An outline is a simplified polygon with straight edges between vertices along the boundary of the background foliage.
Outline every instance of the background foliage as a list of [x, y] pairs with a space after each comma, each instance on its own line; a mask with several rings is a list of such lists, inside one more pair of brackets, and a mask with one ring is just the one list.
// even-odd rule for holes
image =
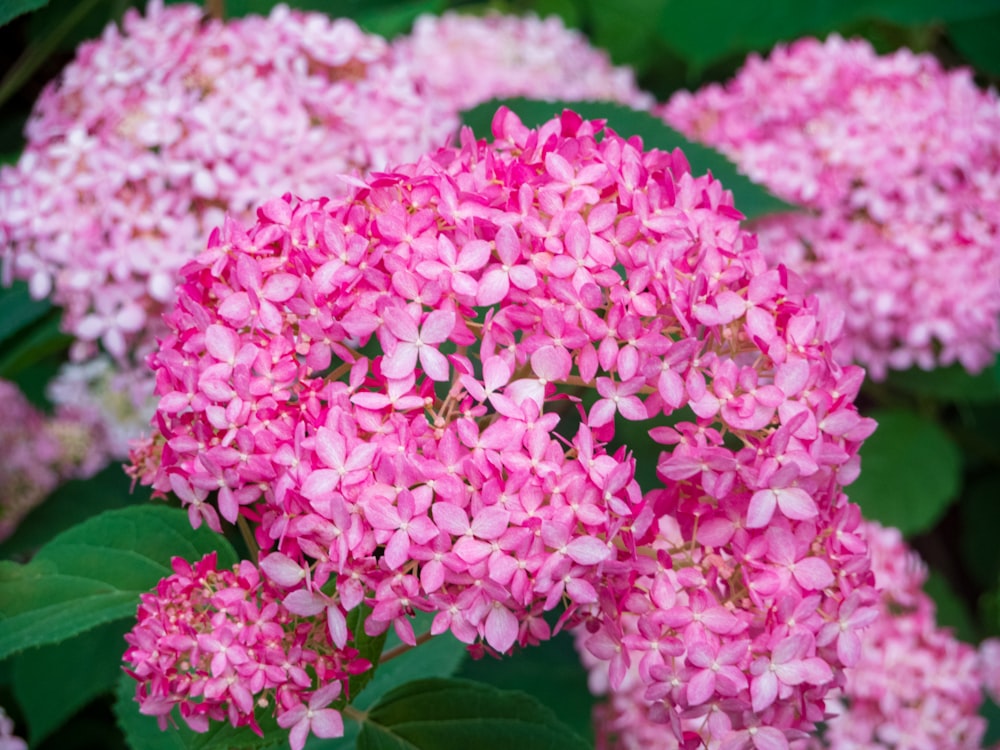
[[[129, 481], [116, 466], [92, 480], [64, 485], [0, 549], [0, 619], [0, 699], [38, 748], [191, 748], [271, 746], [248, 733], [225, 729], [207, 736], [184, 731], [165, 735], [133, 709], [131, 681], [119, 672], [117, 660], [138, 593], [167, 573], [173, 553], [192, 558], [221, 545], [220, 556], [234, 558], [234, 548], [212, 534], [192, 534], [182, 512], [147, 504], [148, 492], [129, 493]], [[806, 35], [864, 35], [883, 53], [902, 46], [935, 54], [948, 66], [971, 65], [983, 87], [1000, 80], [1000, 0], [836, 0], [795, 1], [677, 0], [549, 0], [482, 3], [445, 0], [300, 0], [292, 6], [352, 17], [367, 30], [389, 36], [405, 32], [417, 15], [447, 10], [555, 13], [609, 51], [616, 63], [633, 65], [641, 85], [662, 101], [673, 91], [727, 78], [751, 52], [765, 52], [776, 43]], [[861, 408], [881, 425], [862, 450], [864, 472], [849, 492], [869, 517], [900, 527], [933, 568], [930, 590], [939, 604], [939, 620], [971, 642], [1000, 633], [1000, 436], [1000, 362], [975, 378], [956, 367], [929, 372], [894, 373], [885, 383], [865, 385]], [[561, 638], [501, 662], [467, 660], [459, 645], [439, 638], [383, 666], [356, 705], [369, 714], [361, 725], [348, 721], [348, 736], [339, 741], [310, 740], [309, 748], [425, 746], [431, 711], [458, 691], [475, 706], [499, 706], [494, 712], [475, 709], [452, 729], [454, 746], [464, 745], [468, 726], [494, 726], [494, 747], [541, 747], [550, 738], [566, 747], [584, 747], [592, 741], [586, 677], [567, 638]], [[71, 58], [75, 47], [138, 3], [125, 0], [0, 0], [0, 133], [0, 162], [14, 162], [23, 146], [22, 129], [38, 92]], [[16, 381], [35, 403], [45, 407], [43, 387], [65, 355], [68, 339], [58, 332], [58, 312], [45, 302], [32, 302], [21, 284], [0, 291], [0, 377]], [[591, 107], [582, 114], [606, 116], [620, 134], [641, 134], [648, 145], [672, 145], [669, 130], [649, 116], [614, 107]], [[697, 173], [701, 159], [737, 193], [737, 206], [751, 216], [781, 205], [745, 184], [712, 152], [688, 153]], [[270, 0], [228, 0], [224, 8], [230, 16], [269, 12]], [[529, 123], [544, 120], [551, 112], [523, 103], [513, 105]], [[1000, 710], [990, 704], [984, 709], [992, 719], [988, 742], [1000, 739]], [[466, 121], [482, 134], [488, 108], [468, 113]], [[570, 729], [564, 737], [547, 737], [556, 716]], [[87, 551], [116, 555], [122, 564], [109, 567]], [[502, 719], [513, 714], [528, 722], [521, 734]], [[423, 684], [398, 687], [419, 676]], [[475, 683], [447, 681], [452, 674]]]

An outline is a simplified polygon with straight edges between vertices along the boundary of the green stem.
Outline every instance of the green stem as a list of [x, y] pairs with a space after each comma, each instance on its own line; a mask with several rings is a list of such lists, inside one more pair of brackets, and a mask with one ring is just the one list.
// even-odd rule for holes
[[367, 717], [367, 712], [360, 711], [351, 705], [347, 704], [341, 709], [341, 713], [345, 716], [361, 724]]
[[379, 660], [380, 664], [387, 662], [428, 641], [433, 636], [429, 631], [416, 637], [416, 643], [414, 647], [407, 644], [402, 644], [388, 651], [383, 652]]
[[237, 519], [237, 526], [244, 541], [251, 555], [251, 560], [256, 560], [259, 556], [259, 547], [256, 542], [254, 535], [245, 517], [241, 515]]
[[62, 40], [75, 28], [80, 25], [89, 12], [98, 4], [99, 0], [80, 0], [55, 28], [41, 40], [25, 49], [0, 82], [0, 107], [16, 93], [36, 72], [56, 49]]
[[225, 19], [225, 5], [224, 0], [205, 0], [204, 4], [206, 15], [214, 19], [223, 20]]

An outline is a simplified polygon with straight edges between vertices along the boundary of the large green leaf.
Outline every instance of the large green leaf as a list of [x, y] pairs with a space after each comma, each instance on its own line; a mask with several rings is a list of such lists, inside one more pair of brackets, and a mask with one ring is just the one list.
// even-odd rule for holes
[[1000, 35], [1000, 13], [986, 17], [955, 21], [948, 25], [948, 35], [961, 53], [981, 71], [994, 76], [1000, 76], [1000, 47], [996, 42]]
[[170, 561], [175, 555], [194, 560], [213, 550], [219, 552], [219, 567], [228, 567], [236, 563], [236, 555], [225, 539], [206, 528], [191, 530], [186, 513], [174, 508], [146, 505], [103, 513], [61, 534], [44, 546], [27, 565], [0, 561], [0, 659], [27, 648], [57, 643], [107, 622], [134, 616], [139, 594], [152, 588], [162, 578], [171, 574]]
[[[347, 625], [353, 636], [353, 645], [358, 651], [360, 657], [377, 666], [385, 645], [388, 633], [386, 632], [374, 637], [367, 635], [364, 630], [364, 622], [371, 613], [371, 609], [368, 605], [362, 604], [350, 612], [347, 617]], [[375, 674], [375, 670], [368, 670], [357, 675], [352, 675], [349, 680], [348, 695], [344, 697], [348, 699], [358, 696], [371, 681]]]
[[961, 527], [957, 548], [968, 572], [982, 590], [993, 588], [1000, 577], [1000, 547], [997, 543], [997, 530], [1000, 526], [1000, 505], [997, 501], [1000, 496], [1000, 474], [993, 472], [972, 479], [963, 490], [959, 511]]
[[480, 750], [553, 750], [563, 748], [567, 750], [584, 750], [588, 745], [558, 720], [557, 715], [525, 693], [501, 690], [485, 684], [464, 680], [433, 678], [408, 683], [388, 693], [363, 717], [358, 743], [359, 750], [437, 750], [441, 748], [476, 748]]
[[[447, 6], [447, 0], [292, 0], [288, 5], [299, 10], [323, 12], [333, 17], [351, 18], [368, 32], [391, 38], [408, 30], [416, 18], [423, 13], [435, 14], [443, 12]], [[226, 16], [237, 17], [252, 14], [267, 15], [275, 4], [274, 0], [227, 0], [225, 4]]]
[[20, 523], [15, 534], [0, 544], [0, 559], [27, 558], [33, 552], [58, 534], [103, 512], [148, 502], [150, 497], [150, 489], [142, 487], [131, 489], [131, 480], [118, 465], [112, 465], [87, 480], [72, 480], [58, 487], [43, 503], [33, 510]]
[[880, 521], [883, 525], [896, 526], [908, 535], [927, 530], [937, 521], [959, 492], [962, 468], [961, 456], [950, 436], [934, 421], [907, 410], [888, 410], [870, 414], [878, 423], [878, 428], [861, 449], [862, 464], [860, 477], [846, 490], [851, 499], [859, 504], [865, 516]]
[[13, 341], [4, 346], [0, 355], [0, 378], [12, 379], [21, 371], [55, 353], [65, 351], [72, 341], [71, 337], [60, 331], [59, 313], [53, 310], [29, 327], [21, 331], [19, 336]]
[[0, 343], [19, 332], [26, 326], [44, 316], [52, 306], [48, 300], [35, 300], [30, 296], [26, 282], [16, 282], [10, 288], [0, 288]]
[[129, 746], [134, 750], [253, 750], [281, 746], [287, 747], [287, 730], [279, 728], [273, 718], [265, 715], [257, 716], [264, 736], [258, 736], [248, 727], [235, 728], [227, 723], [213, 722], [206, 733], [195, 733], [174, 713], [173, 720], [176, 725], [160, 731], [156, 717], [141, 715], [134, 699], [136, 682], [123, 672], [118, 683], [114, 708], [116, 718]]
[[607, 50], [615, 63], [641, 69], [655, 63], [655, 44], [659, 21], [669, 4], [669, 0], [621, 0], [611, 3], [606, 0], [585, 0], [584, 4], [592, 27], [592, 39], [594, 44]]
[[937, 368], [928, 371], [915, 368], [905, 371], [892, 371], [888, 380], [889, 384], [910, 392], [948, 401], [971, 403], [1000, 402], [1000, 357], [994, 364], [977, 375], [971, 375], [960, 365]]
[[[356, 694], [352, 704], [355, 709], [364, 711], [370, 708], [388, 692], [416, 679], [431, 677], [448, 677], [455, 673], [465, 658], [466, 650], [464, 645], [449, 634], [445, 633], [376, 666], [373, 677], [360, 693]], [[360, 727], [358, 723], [345, 718], [343, 737], [335, 740], [321, 740], [313, 737], [307, 742], [306, 750], [344, 750], [355, 747]], [[428, 629], [433, 618], [430, 614], [419, 613], [413, 621], [415, 632], [420, 633]], [[385, 645], [387, 649], [382, 653], [389, 653], [402, 645], [394, 631], [390, 629]]]
[[466, 660], [456, 676], [490, 684], [501, 689], [518, 689], [527, 692], [559, 716], [560, 720], [585, 739], [592, 742], [592, 713], [595, 699], [587, 686], [587, 673], [573, 644], [573, 637], [565, 631], [554, 638], [535, 646], [515, 651], [513, 655], [499, 659]]
[[44, 6], [50, 1], [48, 0], [3, 0], [0, 4], [0, 26], [5, 25], [15, 18]]
[[102, 694], [113, 689], [121, 674], [121, 659], [125, 646], [123, 637], [130, 624], [127, 620], [119, 620], [96, 628], [59, 644], [26, 651], [13, 658], [13, 688], [16, 699], [27, 720], [32, 744], [36, 745], [85, 705]]
[[940, 572], [932, 570], [924, 587], [925, 592], [932, 598], [936, 606], [936, 624], [940, 627], [951, 628], [958, 639], [968, 642], [975, 642], [977, 638], [976, 628], [973, 617], [966, 602], [956, 593], [949, 582]]
[[663, 43], [682, 57], [696, 72], [729, 55], [740, 55], [752, 50], [764, 51], [778, 41], [790, 41], [806, 35], [823, 36], [846, 25], [866, 20], [883, 20], [906, 26], [980, 18], [996, 12], [1000, 5], [997, 0], [969, 0], [947, 3], [936, 0], [815, 0], [808, 2], [793, 0], [772, 0], [754, 3], [743, 0], [703, 0], [697, 3], [670, 0], [665, 10], [659, 17], [659, 36]]
[[774, 196], [738, 172], [734, 164], [720, 153], [689, 140], [654, 116], [622, 105], [600, 102], [550, 102], [517, 98], [505, 100], [492, 100], [464, 113], [463, 120], [478, 137], [491, 138], [491, 125], [494, 114], [500, 105], [505, 105], [517, 114], [528, 127], [536, 127], [569, 108], [588, 119], [605, 119], [609, 127], [625, 138], [637, 135], [642, 139], [644, 147], [665, 150], [681, 148], [695, 175], [711, 172], [725, 188], [733, 192], [736, 208], [748, 218], [756, 218], [762, 215], [792, 209], [789, 205]]

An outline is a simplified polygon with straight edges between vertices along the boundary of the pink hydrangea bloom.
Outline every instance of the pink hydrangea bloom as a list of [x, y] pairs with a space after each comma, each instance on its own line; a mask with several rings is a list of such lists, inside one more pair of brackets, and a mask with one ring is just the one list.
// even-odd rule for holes
[[12, 535], [26, 514], [42, 502], [60, 484], [69, 479], [90, 477], [105, 465], [109, 452], [102, 430], [89, 419], [89, 415], [70, 405], [61, 406], [54, 415], [45, 415], [30, 404], [15, 384], [0, 379], [0, 401], [4, 408], [4, 418], [0, 426], [0, 541]]
[[[852, 405], [863, 374], [832, 360], [837, 327], [784, 268], [768, 268], [727, 193], [711, 176], [693, 176], [683, 154], [648, 150], [568, 111], [533, 131], [504, 108], [493, 119], [494, 144], [471, 139], [357, 184], [348, 196], [306, 201], [285, 197], [265, 203], [251, 228], [229, 220], [182, 274], [178, 305], [166, 319], [171, 331], [151, 359], [160, 399], [151, 440], [135, 454], [137, 474], [160, 492], [178, 494], [197, 526], [245, 518], [255, 526], [265, 577], [289, 591], [284, 604], [298, 615], [324, 611], [335, 643], [347, 643], [342, 621], [363, 601], [372, 607], [365, 632], [394, 628], [404, 642], [415, 643], [410, 615], [433, 611], [432, 634], [450, 633], [481, 651], [503, 652], [550, 637], [543, 612], [562, 609], [559, 626], [587, 622], [587, 648], [613, 661], [609, 681], [617, 688], [631, 665], [677, 735], [739, 744], [750, 735], [788, 742], [822, 718], [822, 701], [853, 657], [849, 643], [872, 595], [865, 542], [855, 534], [861, 518], [840, 489], [857, 475], [859, 445], [874, 427]], [[630, 449], [608, 447], [623, 421], [638, 421], [662, 447], [656, 486], [640, 490]], [[828, 621], [842, 622], [841, 639], [823, 636]], [[724, 719], [706, 726], [699, 718], [716, 707]], [[646, 423], [658, 415], [674, 415], [671, 428]]]
[[310, 731], [321, 737], [341, 736], [344, 732], [339, 712], [329, 706], [346, 686], [350, 676], [371, 668], [355, 649], [339, 647], [330, 640], [322, 610], [303, 618], [281, 602], [282, 591], [262, 577], [256, 567], [246, 560], [231, 570], [217, 570], [215, 552], [192, 565], [178, 558], [173, 559], [174, 574], [160, 582], [155, 593], [143, 594], [139, 605], [137, 625], [125, 636], [129, 646], [124, 656], [129, 674], [137, 680], [136, 696], [143, 714], [156, 716], [164, 729], [176, 705], [183, 719], [194, 731], [206, 732], [210, 720], [227, 721], [234, 726], [249, 726], [259, 733], [254, 709], [263, 706], [277, 714], [279, 726], [292, 728], [290, 739], [292, 750], [301, 750]]
[[956, 639], [950, 631], [936, 626], [934, 602], [921, 589], [927, 576], [923, 564], [903, 540], [900, 531], [870, 523], [865, 526], [872, 552], [872, 566], [880, 593], [879, 616], [864, 634], [860, 661], [850, 672], [840, 700], [830, 700], [834, 717], [828, 721], [822, 746], [839, 750], [932, 747], [942, 750], [979, 748], [987, 723], [978, 713], [983, 697], [982, 689], [987, 678], [974, 647]]
[[492, 13], [484, 17], [448, 12], [440, 16], [424, 15], [417, 19], [410, 34], [399, 38], [393, 44], [401, 64], [409, 65], [427, 98], [444, 103], [454, 114], [495, 98], [521, 97], [568, 101], [596, 100], [618, 102], [642, 109], [649, 109], [655, 103], [652, 97], [638, 89], [631, 68], [613, 66], [606, 52], [591, 46], [583, 35], [565, 27], [560, 17], [515, 16]]
[[[363, 173], [414, 158], [458, 134], [459, 110], [494, 97], [514, 95], [613, 100], [649, 107], [653, 100], [639, 92], [628, 69], [611, 67], [607, 57], [557, 20], [507, 16], [422, 18], [413, 33], [391, 45], [348, 22], [276, 8], [268, 18], [250, 17], [225, 23], [203, 19], [199, 7], [151, 2], [145, 19], [130, 11], [121, 30], [110, 26], [100, 39], [83, 45], [71, 65], [43, 92], [27, 128], [27, 148], [17, 166], [0, 169], [0, 252], [7, 276], [28, 279], [34, 296], [47, 296], [65, 309], [63, 327], [76, 338], [72, 352], [78, 363], [104, 349], [120, 373], [89, 362], [65, 372], [56, 391], [95, 416], [113, 438], [112, 456], [122, 458], [129, 442], [141, 435], [135, 420], [148, 417], [152, 380], [142, 377], [144, 357], [162, 331], [160, 316], [172, 307], [178, 269], [201, 248], [209, 232], [228, 214], [247, 222], [256, 204], [281, 192], [332, 195], [347, 187], [336, 175], [356, 170]], [[110, 380], [132, 399], [107, 399]]]
[[752, 178], [785, 199], [810, 209], [766, 219], [756, 225], [764, 255], [799, 271], [812, 291], [842, 306], [845, 330], [840, 355], [867, 365], [873, 377], [884, 379], [888, 369], [931, 368], [956, 362], [975, 372], [992, 362], [1000, 346], [1000, 103], [995, 92], [978, 90], [968, 69], [945, 71], [933, 56], [903, 50], [879, 57], [865, 40], [847, 41], [834, 36], [824, 43], [807, 39], [776, 48], [766, 60], [753, 56], [730, 83], [676, 94], [661, 111], [667, 121], [687, 134], [725, 152]]
[[[985, 642], [979, 657], [975, 649], [936, 625], [934, 603], [922, 590], [927, 570], [917, 555], [905, 544], [899, 531], [866, 521], [858, 531], [868, 539], [872, 552], [872, 566], [879, 593], [875, 617], [856, 608], [848, 619], [862, 619], [867, 625], [860, 640], [857, 662], [845, 671], [846, 679], [839, 689], [828, 694], [823, 732], [789, 743], [797, 750], [880, 750], [926, 748], [945, 750], [973, 750], [979, 747], [987, 725], [978, 712], [984, 688], [996, 681], [989, 671], [992, 642]], [[683, 746], [658, 719], [659, 707], [647, 700], [634, 670], [617, 690], [609, 690], [607, 682], [609, 662], [580, 649], [585, 663], [589, 667], [591, 689], [598, 694], [607, 693], [607, 699], [596, 709], [595, 722], [599, 748], [629, 750], [651, 747], [678, 748]], [[842, 637], [841, 619], [829, 621], [820, 629], [819, 642]], [[741, 744], [723, 742], [720, 747], [776, 747], [758, 733]], [[700, 720], [707, 722], [724, 722], [724, 713], [715, 705]], [[586, 640], [585, 630], [577, 633], [578, 646]]]
[[226, 23], [203, 18], [200, 7], [151, 3], [145, 18], [130, 10], [120, 30], [111, 24], [99, 39], [81, 45], [73, 62], [43, 92], [26, 127], [27, 146], [17, 165], [0, 171], [0, 245], [7, 277], [26, 278], [35, 297], [47, 296], [64, 308], [63, 328], [77, 339], [73, 352], [78, 359], [93, 354], [98, 344], [116, 360], [139, 362], [161, 331], [160, 314], [172, 306], [178, 268], [199, 251], [210, 230], [228, 214], [247, 220], [261, 200], [284, 191], [330, 194], [342, 188], [335, 175], [414, 158], [432, 145], [443, 144], [452, 132], [416, 89], [404, 67], [393, 65], [387, 41], [364, 33], [353, 22], [276, 7], [267, 18], [251, 16]]

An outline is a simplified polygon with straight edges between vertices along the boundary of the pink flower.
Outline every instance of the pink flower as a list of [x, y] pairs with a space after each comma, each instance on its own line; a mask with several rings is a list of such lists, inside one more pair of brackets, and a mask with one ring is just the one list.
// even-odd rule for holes
[[[1000, 297], [994, 280], [1000, 276], [1000, 254], [994, 239], [1000, 226], [995, 197], [1000, 184], [997, 147], [1000, 118], [996, 92], [977, 89], [970, 70], [945, 70], [933, 56], [903, 49], [880, 57], [866, 41], [831, 37], [825, 42], [807, 39], [776, 47], [765, 60], [753, 54], [730, 83], [675, 94], [660, 112], [672, 126], [729, 154], [745, 173], [780, 197], [811, 209], [756, 221], [763, 251], [771, 263], [784, 263], [802, 275], [809, 291], [840, 308], [839, 323], [846, 331], [836, 350], [841, 360], [864, 363], [873, 377], [883, 380], [890, 369], [931, 368], [956, 362], [973, 372], [985, 368], [1000, 350]], [[700, 305], [702, 320], [733, 313]]]
[[403, 378], [411, 375], [418, 360], [423, 369], [433, 380], [444, 381], [449, 379], [449, 367], [446, 359], [434, 345], [447, 340], [455, 325], [455, 314], [449, 310], [436, 310], [428, 314], [419, 328], [417, 323], [405, 309], [386, 311], [385, 324], [394, 339], [389, 339], [389, 351], [382, 364], [382, 371], [388, 378]]
[[[874, 597], [862, 539], [847, 539], [857, 524], [841, 486], [872, 426], [852, 406], [861, 375], [830, 360], [830, 321], [786, 270], [768, 270], [752, 236], [742, 231], [730, 197], [711, 176], [693, 177], [681, 152], [648, 151], [568, 111], [533, 132], [502, 108], [494, 119], [495, 144], [473, 139], [354, 183], [350, 195], [312, 201], [285, 197], [266, 203], [249, 229], [230, 222], [187, 267], [158, 352], [150, 359], [163, 400], [154, 425], [163, 458], [144, 478], [163, 493], [177, 483], [185, 506], [209, 503], [255, 527], [266, 582], [290, 617], [322, 620], [325, 646], [337, 653], [350, 649], [345, 614], [366, 603], [365, 633], [374, 637], [392, 627], [405, 643], [414, 644], [413, 613], [434, 612], [433, 634], [449, 632], [478, 651], [503, 653], [551, 636], [542, 614], [559, 609], [556, 629], [588, 623], [597, 653], [610, 656], [612, 688], [638, 684], [679, 741], [705, 743], [790, 741], [822, 720], [824, 698], [842, 679], [851, 648], [820, 629], [844, 616], [848, 632], [860, 626], [843, 603], [854, 594], [863, 608]], [[610, 450], [618, 415], [643, 424], [661, 450], [644, 493], [630, 446]], [[264, 297], [274, 309], [256, 326], [223, 300]], [[214, 682], [215, 698], [239, 709], [247, 697]], [[316, 340], [331, 350], [331, 360], [308, 361]], [[300, 692], [317, 689], [297, 672], [288, 673]], [[345, 253], [349, 237], [358, 238], [361, 253]], [[834, 403], [842, 415], [820, 430]], [[218, 494], [206, 500], [180, 482]], [[301, 710], [288, 726], [310, 726]]]
[[308, 705], [299, 704], [278, 715], [277, 722], [283, 728], [290, 729], [289, 740], [292, 750], [302, 750], [310, 733], [322, 739], [340, 737], [344, 735], [343, 719], [338, 711], [327, 707], [341, 693], [341, 683], [334, 682], [319, 689], [310, 696]]

